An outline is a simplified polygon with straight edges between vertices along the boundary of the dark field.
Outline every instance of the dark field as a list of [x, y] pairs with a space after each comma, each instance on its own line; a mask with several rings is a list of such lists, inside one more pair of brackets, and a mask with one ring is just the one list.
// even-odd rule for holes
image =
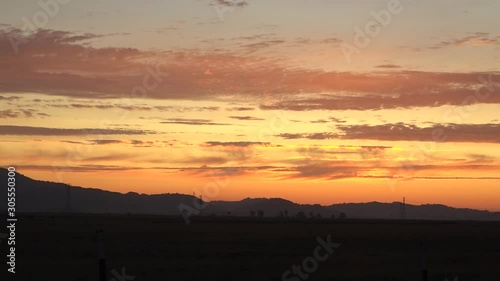
[[[16, 234], [17, 239], [15, 280], [98, 280], [98, 268], [96, 238], [96, 229], [104, 229], [108, 280], [120, 281], [125, 280], [141, 281], [146, 280], [254, 280], [258, 281], [281, 280], [284, 272], [292, 269], [293, 264], [302, 266], [304, 259], [314, 256], [315, 249], [319, 246], [317, 236], [326, 241], [331, 234], [331, 242], [342, 243], [326, 260], [317, 262], [317, 269], [308, 273], [303, 270], [302, 276], [308, 280], [357, 280], [361, 281], [396, 280], [420, 281], [422, 265], [421, 242], [424, 246], [430, 281], [456, 280], [460, 281], [475, 280], [500, 281], [500, 222], [424, 222], [406, 221], [324, 220], [320, 221], [252, 220], [244, 218], [196, 218], [187, 226], [181, 218], [142, 216], [46, 216], [22, 216], [17, 223]], [[304, 280], [291, 272], [287, 280]], [[127, 276], [116, 277], [112, 273], [113, 268], [121, 276], [123, 267]], [[309, 259], [308, 268], [314, 267], [314, 261]], [[6, 251], [6, 243], [2, 242], [2, 254]], [[324, 256], [327, 252], [322, 248], [320, 254]]]

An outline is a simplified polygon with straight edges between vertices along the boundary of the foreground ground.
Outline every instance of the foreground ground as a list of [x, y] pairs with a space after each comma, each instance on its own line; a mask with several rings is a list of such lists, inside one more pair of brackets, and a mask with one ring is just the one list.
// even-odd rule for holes
[[[477, 280], [500, 281], [500, 222], [420, 222], [398, 221], [325, 220], [321, 221], [253, 220], [243, 218], [199, 218], [186, 225], [181, 218], [142, 216], [66, 216], [45, 215], [20, 217], [16, 229], [16, 272], [14, 280], [98, 280], [96, 229], [104, 229], [108, 280], [118, 281], [173, 280], [240, 280], [282, 280], [283, 273], [292, 269], [293, 264], [302, 267], [305, 260], [309, 273], [302, 269], [300, 274], [289, 273], [284, 280], [335, 280], [344, 281], [421, 280], [422, 257], [425, 256], [430, 281], [456, 280], [460, 281]], [[314, 259], [316, 247], [321, 246], [317, 238], [327, 241], [330, 234], [330, 241], [342, 244], [326, 257], [326, 252], [322, 247], [319, 253], [324, 261]], [[6, 243], [2, 243], [2, 256], [6, 251]], [[420, 250], [423, 243], [425, 255]]]

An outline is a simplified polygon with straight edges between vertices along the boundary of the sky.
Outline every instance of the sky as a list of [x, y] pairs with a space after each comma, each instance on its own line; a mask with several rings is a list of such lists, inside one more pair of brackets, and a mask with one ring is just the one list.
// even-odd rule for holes
[[435, 204], [500, 211], [500, 34], [499, 1], [473, 0], [436, 1], [412, 0], [337, 1], [315, 0], [182, 0], [111, 1], [44, 0], [40, 1], [7, 1], [0, 12], [0, 150], [2, 167], [14, 166], [20, 172], [33, 178], [121, 192], [197, 194], [207, 201], [265, 197], [278, 197], [301, 203], [326, 205], [345, 202], [391, 202], [405, 200], [410, 204]]

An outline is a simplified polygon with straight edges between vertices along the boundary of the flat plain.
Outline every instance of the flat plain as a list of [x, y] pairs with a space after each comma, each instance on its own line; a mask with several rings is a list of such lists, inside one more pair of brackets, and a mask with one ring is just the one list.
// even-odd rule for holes
[[[104, 229], [107, 280], [119, 281], [124, 280], [144, 281], [163, 280], [253, 280], [257, 281], [274, 280], [407, 281], [422, 281], [422, 265], [425, 261], [430, 281], [456, 280], [461, 281], [500, 281], [500, 222], [444, 221], [352, 220], [313, 220], [269, 219], [226, 217], [194, 217], [189, 225], [180, 217], [120, 215], [47, 215], [26, 215], [19, 217], [16, 230], [16, 280], [98, 280], [98, 270], [96, 230]], [[313, 262], [315, 249], [320, 245], [318, 238], [342, 244], [323, 261]], [[295, 265], [302, 267], [305, 260], [310, 272], [301, 269], [302, 275], [290, 273], [283, 280], [283, 274]], [[6, 251], [6, 243], [1, 243], [2, 252]], [[320, 252], [324, 257], [326, 252], [322, 247]]]

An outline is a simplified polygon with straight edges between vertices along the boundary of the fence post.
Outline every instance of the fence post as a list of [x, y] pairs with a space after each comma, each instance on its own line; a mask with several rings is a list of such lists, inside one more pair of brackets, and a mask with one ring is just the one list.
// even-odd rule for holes
[[96, 231], [97, 239], [97, 250], [98, 254], [99, 270], [99, 281], [106, 281], [106, 263], [104, 247], [104, 238], [103, 234], [104, 230], [100, 229]]
[[424, 245], [422, 242], [421, 247], [422, 265], [422, 281], [428, 281], [428, 274], [426, 260], [426, 255]]

